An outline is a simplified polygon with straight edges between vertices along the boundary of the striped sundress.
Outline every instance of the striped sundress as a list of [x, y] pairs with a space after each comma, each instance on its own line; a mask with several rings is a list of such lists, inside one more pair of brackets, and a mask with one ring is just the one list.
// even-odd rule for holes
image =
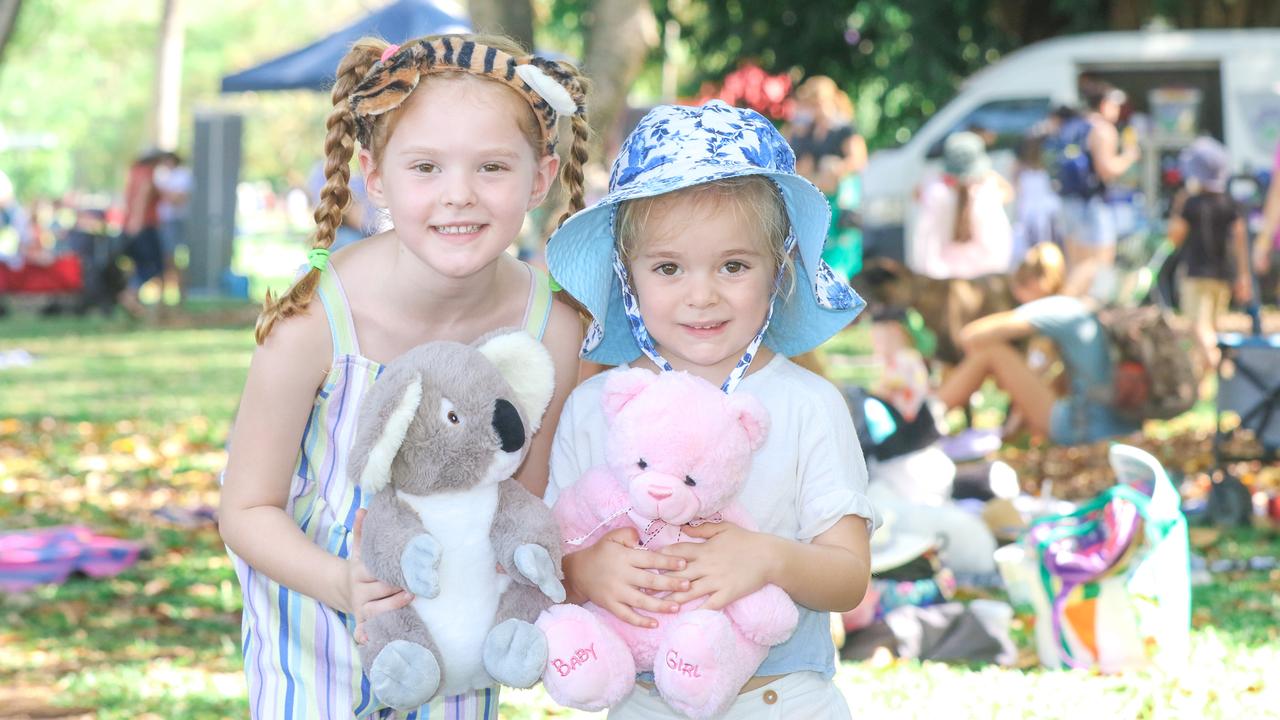
[[[279, 585], [231, 553], [243, 593], [242, 648], [252, 717], [258, 720], [388, 717], [393, 713], [373, 696], [353, 639], [355, 619], [308, 597]], [[286, 509], [309, 539], [339, 557], [347, 557], [356, 511], [367, 503], [358, 486], [349, 481], [346, 471], [347, 456], [356, 432], [357, 409], [363, 396], [384, 367], [361, 355], [349, 307], [337, 274], [331, 264], [321, 275], [317, 292], [329, 322], [333, 343], [333, 364], [316, 398], [303, 435]], [[440, 699], [404, 716], [412, 720], [486, 720], [498, 717], [498, 687]], [[551, 308], [551, 290], [546, 272], [527, 266], [533, 280], [523, 326], [533, 337], [541, 339]]]

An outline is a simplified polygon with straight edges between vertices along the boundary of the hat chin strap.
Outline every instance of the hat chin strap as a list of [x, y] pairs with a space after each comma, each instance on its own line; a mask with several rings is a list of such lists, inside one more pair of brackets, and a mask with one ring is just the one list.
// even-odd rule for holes
[[[660, 355], [645, 325], [639, 309], [638, 302], [632, 290], [626, 266], [615, 248], [613, 255], [613, 267], [620, 284], [624, 309], [632, 335], [643, 354], [647, 357], [662, 371], [670, 371], [674, 369], [668, 361]], [[773, 290], [764, 322], [729, 375], [722, 384], [721, 389], [726, 394], [732, 393], [745, 375], [756, 355], [771, 321], [783, 274], [784, 268], [780, 265], [776, 272]], [[795, 231], [790, 231], [784, 243], [784, 252], [789, 254], [796, 245]]]

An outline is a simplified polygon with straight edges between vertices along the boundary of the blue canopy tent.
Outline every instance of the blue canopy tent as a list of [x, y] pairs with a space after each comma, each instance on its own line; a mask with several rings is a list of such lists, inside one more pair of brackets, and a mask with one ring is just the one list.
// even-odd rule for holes
[[399, 0], [307, 46], [237, 73], [222, 77], [221, 92], [264, 91], [300, 89], [326, 90], [332, 85], [337, 64], [357, 39], [367, 36], [380, 37], [394, 43], [425, 35], [471, 31], [470, 21], [460, 10], [438, 0]]

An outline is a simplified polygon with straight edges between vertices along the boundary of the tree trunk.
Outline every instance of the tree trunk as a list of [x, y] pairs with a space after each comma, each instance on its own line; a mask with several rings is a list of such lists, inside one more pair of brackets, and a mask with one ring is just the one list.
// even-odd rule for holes
[[2, 59], [5, 48], [12, 34], [21, 4], [21, 0], [0, 0], [0, 59]]
[[534, 48], [534, 36], [532, 2], [528, 0], [470, 0], [468, 4], [472, 25], [477, 33], [501, 34], [511, 37], [531, 52]]
[[620, 140], [615, 133], [617, 123], [626, 107], [627, 92], [641, 70], [646, 56], [659, 42], [657, 22], [649, 0], [595, 0], [590, 11], [583, 15], [586, 33], [583, 69], [592, 82], [589, 110], [591, 124], [595, 139], [591, 152], [592, 157], [603, 162], [605, 152], [610, 152]]
[[182, 62], [184, 42], [184, 26], [182, 18], [182, 0], [163, 0], [163, 8], [158, 47], [152, 111], [150, 144], [154, 147], [172, 150], [177, 148], [180, 118]]

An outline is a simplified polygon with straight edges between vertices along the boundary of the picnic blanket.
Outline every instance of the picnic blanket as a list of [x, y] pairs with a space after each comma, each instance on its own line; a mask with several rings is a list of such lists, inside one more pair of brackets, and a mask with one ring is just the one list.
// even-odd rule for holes
[[95, 533], [90, 527], [76, 525], [0, 533], [0, 592], [21, 592], [40, 584], [65, 582], [72, 573], [79, 572], [93, 578], [109, 577], [120, 573], [136, 563], [143, 549], [141, 544]]

